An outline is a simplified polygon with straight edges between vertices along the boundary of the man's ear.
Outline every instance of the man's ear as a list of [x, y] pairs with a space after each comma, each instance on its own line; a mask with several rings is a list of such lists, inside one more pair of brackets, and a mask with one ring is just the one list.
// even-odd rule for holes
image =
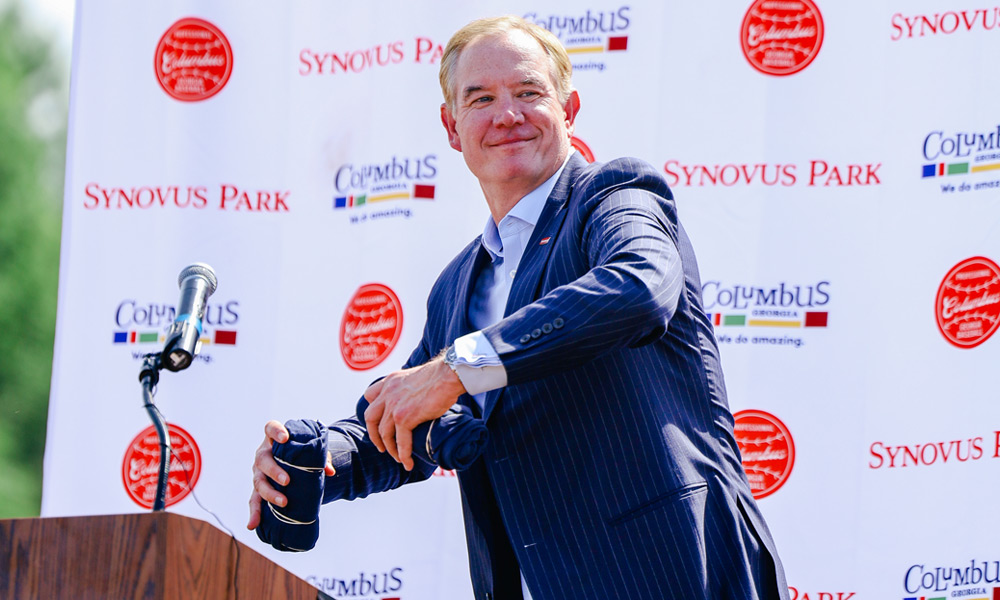
[[447, 132], [450, 146], [460, 152], [462, 151], [461, 142], [456, 127], [456, 121], [446, 103], [442, 103], [441, 108], [441, 121]]
[[571, 136], [574, 130], [575, 119], [580, 109], [581, 104], [578, 92], [573, 90], [563, 107], [565, 115], [567, 129]]

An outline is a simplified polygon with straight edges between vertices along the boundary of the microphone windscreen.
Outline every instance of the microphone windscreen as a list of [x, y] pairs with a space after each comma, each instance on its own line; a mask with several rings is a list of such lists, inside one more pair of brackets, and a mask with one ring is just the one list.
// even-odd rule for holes
[[212, 267], [205, 263], [195, 263], [183, 269], [178, 277], [178, 285], [182, 286], [185, 279], [193, 275], [199, 275], [205, 278], [208, 283], [208, 295], [211, 296], [216, 291], [218, 283], [217, 277]]

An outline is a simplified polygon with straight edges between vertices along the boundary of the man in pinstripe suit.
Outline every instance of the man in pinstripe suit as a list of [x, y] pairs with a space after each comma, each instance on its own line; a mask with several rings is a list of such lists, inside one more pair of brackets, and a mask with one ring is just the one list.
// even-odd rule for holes
[[[492, 216], [484, 231], [446, 267], [431, 290], [424, 336], [404, 368], [373, 384], [364, 394], [370, 403], [363, 425], [353, 418], [335, 424], [337, 442], [350, 450], [341, 464], [328, 466], [327, 500], [361, 497], [427, 478], [432, 471], [413, 464], [411, 431], [416, 425], [442, 415], [455, 401], [468, 405], [485, 419], [492, 439], [483, 457], [459, 475], [474, 591], [477, 599], [771, 599], [788, 597], [782, 566], [742, 471], [713, 331], [702, 309], [699, 275], [691, 245], [678, 219], [670, 190], [654, 168], [630, 158], [590, 166], [571, 152], [570, 139], [580, 102], [570, 83], [570, 60], [556, 38], [546, 31], [515, 17], [475, 21], [454, 35], [442, 59], [441, 82], [445, 97], [440, 113], [450, 141], [479, 180]], [[283, 500], [265, 480], [284, 475], [270, 457], [270, 442], [288, 439], [280, 424], [271, 421], [256, 459], [250, 526], [256, 525], [261, 497], [282, 506]]]

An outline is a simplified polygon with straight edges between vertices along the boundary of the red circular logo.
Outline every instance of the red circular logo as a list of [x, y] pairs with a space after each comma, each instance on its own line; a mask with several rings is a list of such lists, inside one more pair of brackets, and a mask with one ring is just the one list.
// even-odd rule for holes
[[782, 422], [772, 414], [757, 410], [743, 410], [734, 414], [735, 422], [734, 432], [742, 457], [742, 461], [754, 498], [759, 499], [770, 495], [782, 487], [787, 480], [793, 468], [795, 457], [794, 443], [790, 432]]
[[[139, 505], [148, 509], [153, 507], [160, 462], [160, 449], [155, 427], [151, 425], [134, 438], [125, 453], [122, 465], [122, 474], [124, 486], [130, 498]], [[168, 424], [168, 433], [170, 437], [171, 454], [165, 505], [170, 506], [185, 498], [196, 485], [202, 468], [201, 453], [192, 436], [185, 430], [173, 424]]]
[[402, 330], [403, 315], [400, 301], [394, 292], [385, 285], [372, 283], [361, 286], [350, 301], [344, 313], [340, 331], [340, 342], [342, 355], [347, 365], [353, 370], [366, 370], [375, 367], [388, 357], [398, 341]]
[[595, 162], [595, 157], [589, 146], [583, 141], [575, 136], [571, 136], [571, 146], [577, 150], [585, 160], [589, 163]]
[[154, 59], [154, 67], [159, 83], [166, 93], [179, 101], [199, 101], [209, 98], [219, 92], [227, 83], [232, 72], [233, 56], [231, 47], [225, 35], [211, 23], [197, 18], [184, 18], [173, 24], [162, 36], [157, 46]]
[[755, 0], [746, 13], [742, 24], [741, 41], [744, 54], [752, 66], [762, 73], [778, 76], [790, 75], [802, 70], [812, 62], [822, 46], [824, 31], [822, 16], [812, 0]]
[[939, 287], [935, 303], [937, 325], [943, 336], [952, 344], [961, 348], [972, 348], [986, 341], [997, 329], [1000, 324], [1000, 267], [990, 259], [983, 257], [974, 257], [961, 262], [950, 270]]

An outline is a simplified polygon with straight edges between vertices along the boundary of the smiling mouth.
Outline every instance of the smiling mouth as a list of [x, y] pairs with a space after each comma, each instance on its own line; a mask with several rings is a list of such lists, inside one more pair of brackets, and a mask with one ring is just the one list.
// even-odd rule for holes
[[519, 138], [513, 139], [504, 140], [490, 144], [491, 146], [496, 147], [503, 147], [523, 143], [532, 141], [535, 138]]

